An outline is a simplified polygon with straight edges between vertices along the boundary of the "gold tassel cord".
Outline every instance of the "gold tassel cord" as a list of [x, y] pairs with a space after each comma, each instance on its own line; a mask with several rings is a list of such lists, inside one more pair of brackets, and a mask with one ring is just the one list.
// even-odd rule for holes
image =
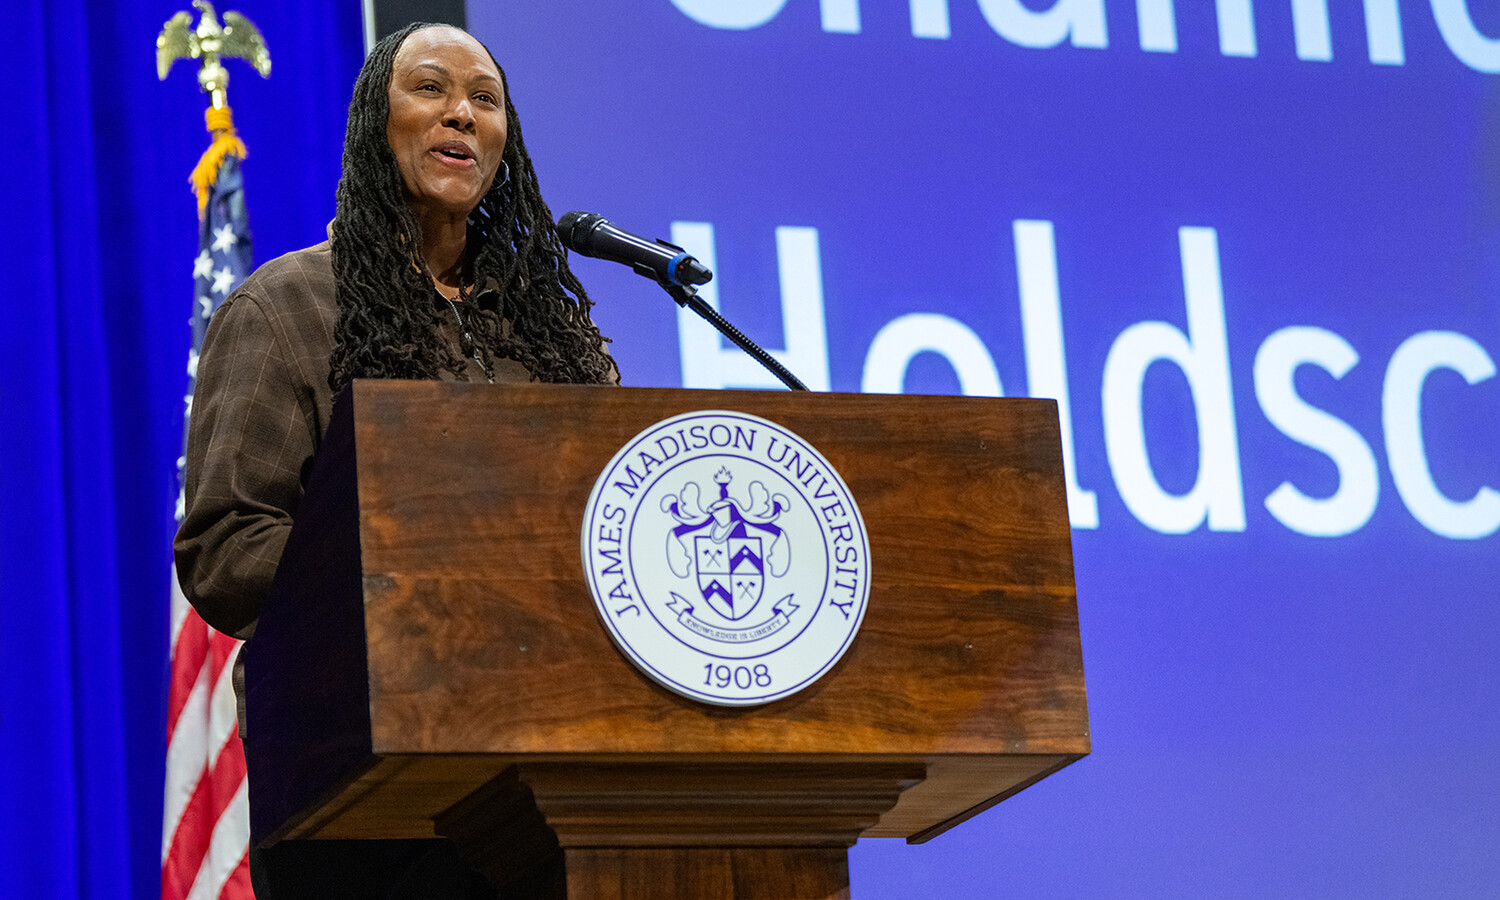
[[205, 212], [209, 193], [209, 187], [216, 179], [221, 165], [226, 156], [244, 159], [247, 153], [245, 145], [234, 129], [231, 108], [210, 107], [205, 114], [207, 129], [213, 136], [213, 140], [202, 156], [190, 175], [190, 181], [197, 198], [198, 213], [201, 219]]

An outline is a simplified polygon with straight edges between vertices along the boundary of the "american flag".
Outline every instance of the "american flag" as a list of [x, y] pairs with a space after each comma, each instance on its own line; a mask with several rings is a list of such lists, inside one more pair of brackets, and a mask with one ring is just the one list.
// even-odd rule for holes
[[[237, 732], [236, 703], [231, 682], [232, 662], [240, 642], [209, 627], [191, 608], [180, 589], [174, 568], [171, 579], [171, 669], [168, 702], [168, 741], [162, 851], [162, 900], [253, 900], [247, 861], [249, 825], [245, 761]], [[212, 313], [250, 271], [251, 247], [238, 157], [226, 154], [207, 190], [207, 204], [200, 218], [200, 251], [193, 265], [195, 296], [191, 318], [192, 342], [187, 364], [188, 380], [184, 418], [184, 445], [199, 353]], [[179, 489], [176, 517], [183, 516], [185, 456], [178, 458]]]

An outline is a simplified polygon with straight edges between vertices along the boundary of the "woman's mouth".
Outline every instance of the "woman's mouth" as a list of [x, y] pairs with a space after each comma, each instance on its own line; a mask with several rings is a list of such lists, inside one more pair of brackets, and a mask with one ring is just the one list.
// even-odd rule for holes
[[431, 152], [446, 161], [466, 165], [475, 165], [475, 156], [472, 150], [464, 143], [457, 141], [447, 141], [432, 148]]

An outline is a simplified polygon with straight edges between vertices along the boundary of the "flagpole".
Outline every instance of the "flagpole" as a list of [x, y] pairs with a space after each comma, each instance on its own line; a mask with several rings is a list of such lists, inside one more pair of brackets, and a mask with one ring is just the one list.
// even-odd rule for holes
[[[191, 609], [179, 586], [174, 566], [171, 576], [170, 680], [168, 694], [168, 744], [163, 813], [162, 898], [213, 897], [222, 900], [253, 900], [248, 867], [249, 816], [243, 751], [237, 731], [236, 704], [232, 684], [233, 659], [241, 642], [213, 630]], [[258, 28], [238, 12], [226, 12], [222, 26], [208, 0], [194, 0], [202, 15], [195, 29], [190, 12], [179, 12], [166, 22], [157, 40], [158, 75], [163, 81], [177, 59], [200, 59], [198, 81], [211, 102], [204, 116], [212, 140], [189, 178], [196, 196], [199, 221], [199, 252], [193, 263], [194, 290], [184, 412], [184, 453], [178, 460], [178, 520], [184, 509], [186, 442], [199, 353], [213, 312], [249, 272], [252, 258], [240, 163], [247, 151], [235, 128], [227, 98], [228, 72], [220, 62], [225, 56], [246, 59], [264, 78], [270, 74], [270, 57]]]

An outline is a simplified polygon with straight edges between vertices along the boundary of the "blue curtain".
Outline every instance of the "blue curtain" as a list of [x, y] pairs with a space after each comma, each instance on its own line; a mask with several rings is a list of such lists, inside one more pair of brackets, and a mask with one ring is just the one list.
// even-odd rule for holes
[[[163, 84], [155, 74], [154, 40], [162, 24], [188, 1], [11, 0], [0, 22], [0, 39], [14, 77], [0, 120], [0, 165], [5, 193], [0, 222], [0, 271], [5, 294], [0, 326], [0, 381], [4, 394], [0, 459], [0, 898], [151, 898], [159, 893], [168, 587], [175, 467], [180, 445], [196, 219], [186, 177], [208, 140], [192, 63], [182, 61]], [[230, 101], [250, 153], [244, 169], [257, 261], [321, 240], [333, 208], [345, 109], [362, 53], [358, 0], [245, 0], [232, 5], [260, 25], [273, 55], [272, 78], [264, 82], [247, 66], [231, 61]]]

